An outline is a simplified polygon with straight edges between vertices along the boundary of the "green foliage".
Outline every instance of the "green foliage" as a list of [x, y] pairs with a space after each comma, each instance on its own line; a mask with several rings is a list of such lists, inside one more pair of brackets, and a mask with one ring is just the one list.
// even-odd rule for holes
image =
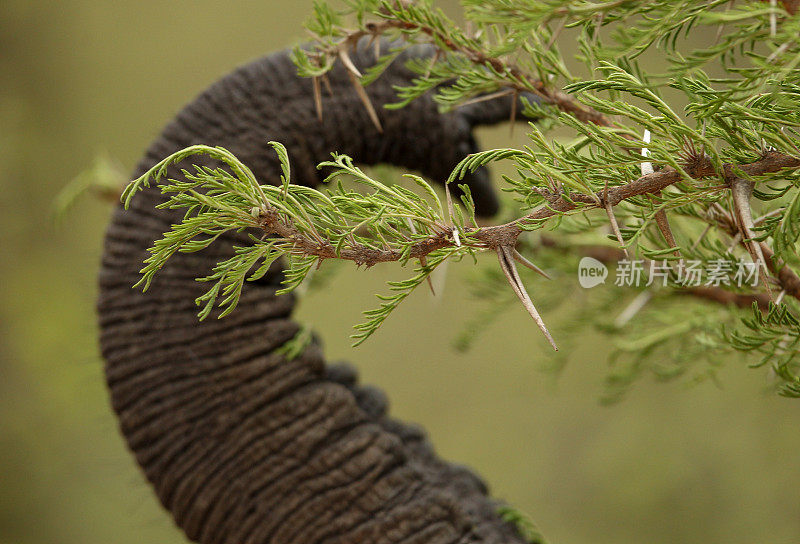
[[[361, 38], [384, 36], [396, 41], [361, 79], [361, 85], [373, 82], [408, 49], [424, 42], [435, 54], [405, 61], [417, 77], [397, 90], [397, 101], [387, 107], [400, 108], [428, 92], [447, 109], [472, 100], [525, 95], [526, 112], [544, 121], [531, 127], [525, 147], [494, 149], [464, 158], [447, 181], [454, 184], [480, 166], [498, 162], [510, 165], [513, 173], [503, 176], [503, 190], [517, 202], [513, 221], [496, 228], [507, 236], [491, 238], [489, 229], [477, 228], [469, 195], [463, 208], [443, 204], [424, 180], [412, 175], [422, 194], [378, 181], [355, 166], [354, 159], [337, 155], [319, 166], [333, 169], [326, 192], [292, 186], [285, 151], [276, 146], [285, 167], [280, 186], [259, 185], [241, 164], [217, 149], [227, 170], [196, 169], [184, 182], [170, 182], [161, 189], [173, 196], [164, 206], [188, 209], [187, 219], [155, 245], [143, 273], [143, 286], [174, 251], [196, 250], [227, 230], [258, 228], [273, 236], [241, 249], [204, 279], [214, 284], [202, 299], [204, 317], [218, 300], [225, 314], [233, 308], [252, 267], [262, 270], [281, 255], [288, 256], [286, 291], [296, 288], [323, 259], [344, 259], [369, 266], [385, 260], [421, 261], [411, 278], [390, 285], [391, 292], [356, 330], [356, 344], [371, 335], [394, 309], [443, 262], [486, 250], [497, 250], [502, 270], [485, 277], [486, 286], [508, 281], [535, 320], [539, 316], [518, 278], [508, 240], [519, 243], [517, 249], [561, 272], [562, 299], [571, 299], [562, 279], [575, 272], [575, 258], [587, 249], [625, 249], [629, 258], [668, 269], [663, 285], [651, 282], [612, 297], [585, 297], [572, 322], [601, 330], [617, 347], [608, 377], [609, 399], [618, 399], [639, 376], [648, 373], [660, 379], [711, 375], [730, 352], [759, 353], [774, 368], [783, 394], [797, 394], [795, 353], [800, 334], [795, 324], [799, 310], [800, 160], [800, 15], [790, 12], [787, 3], [709, 1], [593, 2], [582, 0], [461, 0], [467, 25], [458, 24], [430, 1], [347, 0], [342, 9], [318, 2], [307, 26], [317, 42], [294, 53], [300, 75], [319, 78], [347, 56], [341, 53]], [[759, 285], [705, 282], [693, 288], [686, 283], [687, 262], [706, 269], [722, 262], [758, 264]], [[490, 309], [469, 325], [473, 332], [499, 312]], [[163, 179], [166, 166], [188, 157], [181, 154], [147, 174]], [[353, 178], [367, 193], [346, 190], [340, 178]], [[740, 308], [751, 299], [762, 302], [754, 317]], [[509, 295], [486, 297], [503, 306]], [[552, 247], [539, 247], [546, 229]], [[558, 302], [536, 293], [548, 305]], [[458, 342], [466, 348], [471, 333]], [[619, 316], [612, 326], [608, 312]]]
[[424, 282], [437, 267], [460, 249], [456, 248], [430, 253], [426, 263], [415, 269], [416, 275], [406, 280], [388, 282], [390, 288], [396, 294], [386, 295], [376, 295], [382, 302], [378, 308], [363, 312], [366, 321], [353, 327], [358, 331], [351, 336], [354, 340], [354, 346], [358, 346], [373, 334], [382, 324], [391, 312], [402, 302], [420, 285]]
[[[687, 305], [685, 300], [676, 297], [671, 300], [660, 300], [638, 313], [634, 323], [600, 323], [597, 328], [610, 338], [615, 348], [610, 357], [602, 402], [612, 404], [621, 401], [635, 382], [645, 376], [664, 382], [682, 378], [690, 384], [715, 378], [717, 370], [730, 360], [731, 356], [720, 330], [720, 323], [735, 323], [739, 312], [734, 309], [710, 305]], [[647, 290], [638, 297], [650, 296]], [[636, 304], [639, 299], [635, 298], [629, 303]]]
[[[156, 274], [176, 252], [196, 252], [204, 249], [225, 233], [257, 227], [256, 210], [266, 203], [266, 197], [249, 169], [225, 149], [196, 145], [170, 155], [126, 187], [120, 198], [128, 208], [136, 192], [150, 185], [151, 180], [156, 183], [167, 182], [160, 186], [162, 193], [170, 195], [166, 201], [157, 206], [163, 209], [186, 209], [186, 215], [181, 223], [176, 224], [148, 250], [152, 255], [145, 260], [145, 267], [141, 270], [142, 278], [136, 285], [146, 290]], [[196, 301], [204, 305], [199, 317], [207, 318], [218, 294], [225, 296], [223, 303], [230, 311], [236, 306], [244, 279], [251, 267], [261, 259], [266, 267], [280, 255], [270, 244], [256, 244], [246, 248], [237, 248], [235, 256], [216, 267], [213, 274], [203, 279], [215, 282], [208, 292]], [[182, 170], [185, 180], [167, 179], [169, 167], [199, 153], [230, 166], [232, 173], [222, 168], [195, 166], [193, 171]], [[266, 270], [263, 265], [257, 272], [262, 274]]]
[[[451, 219], [444, 216], [444, 209], [435, 191], [419, 176], [407, 175], [424, 192], [422, 196], [398, 184], [387, 185], [375, 180], [354, 164], [350, 157], [334, 154], [332, 160], [321, 163], [318, 168], [329, 168], [328, 189], [322, 191], [290, 183], [290, 168], [285, 147], [275, 142], [269, 142], [278, 154], [282, 170], [280, 185], [260, 185], [249, 169], [224, 148], [196, 145], [167, 157], [123, 190], [122, 199], [127, 208], [138, 191], [154, 182], [168, 198], [158, 208], [186, 210], [184, 218], [151, 247], [138, 285], [146, 290], [157, 273], [175, 253], [202, 251], [230, 231], [250, 231], [251, 245], [234, 247], [234, 255], [217, 264], [210, 275], [197, 279], [212, 285], [196, 302], [200, 306], [199, 319], [206, 319], [218, 305], [222, 310], [217, 317], [224, 317], [235, 309], [245, 283], [263, 277], [276, 260], [283, 256], [285, 280], [278, 294], [292, 292], [326, 258], [341, 258], [369, 266], [384, 260], [408, 261], [416, 244], [433, 236], [450, 238], [453, 228], [464, 229], [467, 221], [474, 223], [474, 215], [459, 213]], [[357, 326], [353, 337], [358, 345], [377, 330], [395, 307], [448, 258], [459, 258], [474, 251], [469, 246], [456, 246], [432, 252], [410, 280], [389, 283], [394, 295], [378, 297], [383, 301], [379, 308], [366, 312], [367, 322]], [[203, 154], [223, 164], [219, 167], [195, 166], [193, 170], [181, 170], [182, 178], [170, 177], [170, 167]], [[341, 180], [345, 177], [365, 188], [364, 193], [347, 189]], [[254, 236], [255, 228], [269, 236]]]
[[751, 318], [742, 320], [747, 331], [731, 331], [729, 335], [732, 346], [738, 350], [762, 354], [761, 360], [753, 365], [757, 367], [770, 364], [777, 378], [780, 382], [779, 393], [784, 396], [796, 398], [800, 397], [800, 320], [785, 307], [771, 303], [766, 316], [755, 306]]
[[295, 335], [288, 341], [275, 350], [274, 353], [282, 355], [289, 361], [291, 361], [303, 354], [306, 350], [314, 341], [313, 334], [310, 328], [306, 327], [301, 327]]
[[529, 544], [546, 544], [546, 541], [530, 518], [523, 513], [508, 505], [499, 507], [498, 512], [501, 518], [504, 522], [511, 523], [515, 525], [524, 539]]

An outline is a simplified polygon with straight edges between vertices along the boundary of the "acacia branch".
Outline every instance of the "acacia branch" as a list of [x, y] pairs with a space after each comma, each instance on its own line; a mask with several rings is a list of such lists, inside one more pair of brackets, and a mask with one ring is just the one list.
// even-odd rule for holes
[[378, 263], [399, 261], [404, 258], [423, 259], [431, 252], [455, 245], [451, 230], [437, 229], [437, 233], [414, 244], [408, 254], [396, 249], [378, 249], [357, 243], [352, 243], [348, 246], [337, 250], [336, 246], [329, 241], [310, 237], [296, 227], [274, 207], [270, 207], [261, 212], [256, 220], [256, 226], [262, 229], [268, 235], [276, 235], [292, 248], [293, 252], [308, 256], [315, 256], [321, 259], [339, 259], [352, 261], [359, 265], [372, 266]]
[[[778, 261], [770, 247], [765, 242], [757, 242], [756, 245], [764, 259], [767, 268], [773, 275], [776, 282], [783, 292], [799, 300], [800, 300], [800, 277], [789, 267]], [[747, 241], [742, 238], [740, 230], [735, 218], [725, 211], [721, 209], [716, 209], [713, 219], [716, 225], [722, 229], [741, 244], [748, 248]]]
[[[473, 237], [491, 240], [506, 240], [510, 237], [518, 237], [523, 231], [521, 225], [532, 222], [538, 222], [553, 216], [579, 208], [583, 210], [599, 207], [597, 199], [609, 206], [614, 206], [631, 197], [646, 194], [654, 194], [681, 180], [681, 173], [671, 168], [667, 168], [641, 177], [629, 183], [600, 192], [592, 196], [580, 194], [570, 195], [569, 201], [562, 196], [522, 218], [507, 224], [483, 229], [488, 233], [475, 233]], [[749, 178], [790, 168], [800, 168], [800, 159], [782, 153], [768, 152], [758, 161], [738, 166], [726, 165], [723, 175], [729, 188], [739, 177], [732, 172], [739, 170]], [[781, 288], [789, 295], [800, 300], [800, 278], [786, 266], [780, 266], [774, 262], [773, 253], [764, 242], [758, 244], [770, 271], [775, 274]], [[694, 180], [717, 175], [710, 160], [701, 157], [693, 164], [686, 165], [685, 170]]]
[[[519, 237], [525, 230], [524, 226], [578, 209], [587, 210], [602, 207], [612, 207], [632, 197], [648, 194], [656, 194], [682, 179], [681, 173], [671, 168], [665, 168], [619, 186], [607, 188], [592, 195], [577, 193], [566, 196], [562, 194], [549, 199], [548, 203], [523, 217], [501, 225], [464, 229], [464, 235], [459, 244], [479, 250], [496, 250], [503, 247], [514, 247]], [[392, 248], [379, 249], [356, 243], [338, 250], [331, 242], [310, 237], [299, 230], [275, 208], [263, 210], [257, 219], [257, 225], [270, 235], [277, 235], [297, 253], [322, 259], [342, 259], [369, 266], [382, 262], [398, 261], [409, 258], [419, 259], [436, 250], [456, 246], [452, 229], [442, 224], [433, 228], [434, 234], [413, 244], [407, 251]], [[759, 176], [789, 168], [800, 169], [800, 159], [777, 152], [768, 152], [758, 161], [737, 166], [725, 165], [722, 175], [728, 187], [737, 176], [732, 172], [739, 171], [748, 177]], [[781, 267], [774, 263], [773, 252], [761, 242], [761, 249], [768, 266], [785, 292], [800, 301], [800, 279], [786, 266]], [[693, 163], [684, 165], [684, 171], [695, 180], [719, 175], [708, 158], [698, 158]], [[736, 230], [735, 221], [731, 218], [732, 229]]]
[[379, 22], [370, 22], [365, 25], [365, 29], [350, 31], [333, 47], [324, 52], [329, 55], [341, 56], [342, 49], [354, 48], [361, 38], [368, 37], [374, 40], [388, 31], [393, 29], [418, 31], [431, 38], [430, 44], [436, 48], [437, 55], [441, 54], [439, 44], [443, 44], [449, 51], [459, 53], [476, 65], [487, 67], [498, 73], [506, 75], [508, 79], [502, 86], [515, 92], [531, 92], [541, 98], [543, 102], [551, 105], [585, 123], [591, 123], [601, 126], [612, 126], [610, 120], [603, 114], [589, 107], [579, 103], [569, 94], [549, 87], [539, 79], [533, 77], [514, 64], [490, 55], [478, 49], [453, 42], [446, 34], [430, 26], [405, 21], [386, 20]]
[[[586, 210], [599, 207], [614, 206], [629, 198], [646, 194], [655, 194], [682, 179], [681, 173], [670, 167], [642, 176], [631, 182], [589, 195], [579, 193], [571, 194], [568, 199], [562, 195], [552, 199], [545, 205], [525, 216], [507, 224], [480, 229], [473, 235], [489, 243], [497, 238], [518, 237], [524, 229], [520, 225], [536, 222], [577, 209]], [[732, 180], [734, 170], [740, 170], [749, 177], [763, 175], [789, 168], [800, 169], [800, 159], [782, 153], [768, 152], [758, 161], [742, 165], [725, 165], [724, 177]], [[692, 179], [701, 179], [719, 175], [708, 158], [698, 158], [694, 163], [684, 165], [684, 170]]]

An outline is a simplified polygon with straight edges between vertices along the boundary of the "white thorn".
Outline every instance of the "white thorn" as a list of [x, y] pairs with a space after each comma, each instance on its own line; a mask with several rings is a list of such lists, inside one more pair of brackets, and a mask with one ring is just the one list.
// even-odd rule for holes
[[741, 178], [737, 178], [732, 181], [731, 190], [731, 194], [734, 206], [734, 211], [738, 220], [739, 231], [741, 238], [746, 241], [746, 246], [750, 254], [752, 260], [759, 268], [762, 279], [766, 280], [768, 269], [759, 241], [754, 240], [755, 236], [753, 232], [754, 224], [749, 202], [753, 188], [748, 181]]
[[359, 79], [357, 75], [348, 69], [347, 73], [358, 96], [365, 108], [373, 124], [380, 133], [384, 133], [377, 113], [369, 97]]
[[652, 291], [643, 291], [619, 314], [614, 323], [616, 328], [621, 328], [631, 320], [649, 301], [652, 297]]
[[606, 201], [605, 206], [606, 211], [614, 234], [617, 239], [624, 254], [626, 259], [630, 259], [629, 253], [626, 247], [616, 218], [614, 214], [613, 209], [609, 202]]
[[[642, 162], [641, 165], [641, 172], [643, 176], [654, 173], [654, 169], [651, 162]], [[646, 129], [644, 131], [643, 140], [646, 144], [651, 142], [651, 135], [650, 130]], [[640, 154], [644, 157], [649, 157], [650, 155], [649, 149], [647, 147], [643, 147]]]
[[731, 243], [728, 248], [727, 247], [726, 253], [732, 253], [742, 240], [742, 236], [741, 232], [737, 232], [732, 239]]
[[320, 78], [317, 76], [313, 76], [312, 80], [314, 101], [317, 117], [320, 122], [323, 118], [322, 101], [321, 92]]
[[[690, 252], [694, 251], [697, 247], [702, 241], [711, 229], [713, 225], [707, 225], [703, 231], [700, 235], [695, 241], [690, 248]], [[733, 250], [729, 248], [728, 253], [729, 253]]]
[[449, 187], [449, 183], [445, 182], [444, 186], [448, 213], [448, 221], [451, 226], [453, 223], [454, 211], [454, 207], [451, 193]]

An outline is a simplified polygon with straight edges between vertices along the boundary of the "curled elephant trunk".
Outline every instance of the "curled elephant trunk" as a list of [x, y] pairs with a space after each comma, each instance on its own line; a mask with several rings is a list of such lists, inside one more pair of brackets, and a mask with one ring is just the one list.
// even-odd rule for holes
[[[233, 245], [247, 244], [247, 233], [229, 234], [201, 253], [177, 253], [144, 294], [134, 289], [148, 246], [181, 217], [173, 211], [154, 208], [165, 199], [156, 188], [136, 194], [128, 211], [115, 209], [105, 240], [98, 305], [102, 350], [112, 402], [128, 444], [160, 499], [189, 538], [204, 544], [415, 542], [430, 544], [470, 542], [510, 544], [523, 542], [516, 529], [500, 520], [481, 480], [470, 471], [437, 458], [422, 430], [387, 417], [387, 403], [381, 391], [358, 385], [355, 373], [346, 366], [327, 366], [318, 347], [313, 343], [298, 357], [288, 360], [279, 348], [298, 334], [299, 326], [289, 318], [295, 301], [291, 295], [276, 296], [282, 277], [278, 268], [245, 287], [236, 311], [224, 319], [197, 320], [194, 300], [205, 290], [194, 279], [207, 274], [213, 264], [231, 255]], [[223, 78], [186, 106], [153, 142], [134, 173], [136, 177], [173, 151], [198, 143], [223, 146], [239, 157], [264, 183], [279, 180], [279, 164], [266, 143], [271, 140], [283, 141], [289, 151], [296, 183], [312, 185], [320, 181], [315, 166], [333, 151], [347, 153], [366, 164], [391, 163], [443, 181], [456, 162], [477, 148], [470, 131], [476, 120], [456, 111], [441, 116], [431, 98], [423, 98], [396, 112], [379, 107], [393, 98], [392, 87], [413, 77], [398, 61], [368, 91], [383, 124], [383, 133], [377, 132], [340, 66], [329, 75], [333, 94], [323, 96], [324, 120], [316, 118], [311, 80], [299, 79], [286, 51], [253, 61]], [[484, 171], [467, 178], [480, 211], [492, 213], [498, 205]], [[362, 66], [371, 62], [371, 55], [360, 51], [353, 59]], [[171, 177], [180, 178], [180, 168], [172, 168]], [[501, 120], [493, 109], [490, 119]]]

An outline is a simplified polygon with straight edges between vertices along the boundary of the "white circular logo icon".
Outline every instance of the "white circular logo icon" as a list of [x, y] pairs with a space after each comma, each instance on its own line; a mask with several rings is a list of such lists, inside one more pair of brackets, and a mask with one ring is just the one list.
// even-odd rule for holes
[[584, 288], [591, 288], [605, 282], [608, 275], [608, 268], [600, 261], [591, 257], [584, 257], [579, 261], [578, 272], [578, 277], [580, 285]]

